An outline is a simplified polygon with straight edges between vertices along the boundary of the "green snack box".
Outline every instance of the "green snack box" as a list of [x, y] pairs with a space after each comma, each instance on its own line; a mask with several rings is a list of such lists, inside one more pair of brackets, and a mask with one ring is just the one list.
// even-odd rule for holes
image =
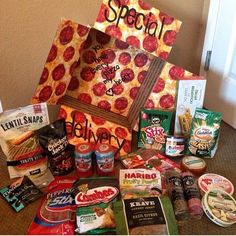
[[187, 146], [186, 154], [189, 155], [193, 155], [199, 157], [213, 158], [217, 150], [219, 133], [221, 120], [222, 118], [222, 114], [218, 112], [215, 112], [198, 108], [197, 108], [193, 119], [190, 131], [190, 138], [188, 139]]
[[143, 109], [142, 109], [141, 108], [140, 118], [140, 122], [138, 140], [138, 147], [150, 149], [155, 149], [157, 150], [164, 151], [165, 145], [165, 136], [169, 135], [170, 130], [172, 117], [173, 113], [169, 111]]

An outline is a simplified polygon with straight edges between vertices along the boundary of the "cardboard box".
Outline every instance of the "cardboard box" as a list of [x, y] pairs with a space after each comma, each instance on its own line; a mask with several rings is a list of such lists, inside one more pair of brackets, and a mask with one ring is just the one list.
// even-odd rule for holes
[[185, 78], [185, 80], [180, 80], [178, 83], [178, 91], [176, 109], [175, 123], [175, 127], [174, 131], [175, 135], [188, 137], [189, 135], [192, 119], [194, 115], [196, 108], [202, 108], [204, 99], [206, 83], [206, 81], [203, 77], [199, 77], [195, 76], [190, 78]]

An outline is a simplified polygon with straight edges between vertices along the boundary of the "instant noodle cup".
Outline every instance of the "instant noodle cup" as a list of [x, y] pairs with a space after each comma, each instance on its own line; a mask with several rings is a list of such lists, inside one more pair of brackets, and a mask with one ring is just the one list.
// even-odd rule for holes
[[215, 189], [223, 190], [224, 191], [231, 195], [232, 195], [234, 191], [234, 187], [232, 183], [226, 178], [220, 175], [215, 174], [211, 173], [209, 173], [201, 176], [198, 180], [198, 185], [200, 189], [202, 195], [204, 195], [208, 190]]
[[236, 202], [234, 198], [229, 194], [226, 192], [222, 190], [216, 189], [212, 189], [207, 192], [204, 196], [202, 200], [202, 203], [203, 209], [208, 218], [213, 222], [218, 225], [224, 227], [228, 227], [236, 223]]

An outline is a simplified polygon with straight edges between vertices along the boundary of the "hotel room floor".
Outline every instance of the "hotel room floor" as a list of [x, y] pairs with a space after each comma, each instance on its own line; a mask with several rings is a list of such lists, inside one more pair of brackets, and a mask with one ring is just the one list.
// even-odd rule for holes
[[[222, 122], [222, 126], [219, 145], [217, 153], [213, 159], [206, 159], [207, 165], [207, 172], [212, 173], [216, 173], [222, 175], [231, 180], [235, 187], [236, 185], [236, 130], [226, 124]], [[0, 235], [22, 235], [27, 234], [27, 230], [34, 217], [40, 202], [39, 200], [26, 207], [25, 209], [18, 213], [15, 213], [7, 204], [1, 197], [0, 200]], [[236, 223], [232, 227], [225, 228], [218, 226], [212, 222], [204, 215], [201, 220], [196, 221], [190, 220], [184, 224], [179, 226], [179, 233], [186, 235], [236, 235]], [[0, 187], [4, 187], [10, 183], [10, 181], [6, 166], [5, 159], [4, 155], [0, 151]], [[234, 193], [234, 197], [236, 198], [236, 194]]]

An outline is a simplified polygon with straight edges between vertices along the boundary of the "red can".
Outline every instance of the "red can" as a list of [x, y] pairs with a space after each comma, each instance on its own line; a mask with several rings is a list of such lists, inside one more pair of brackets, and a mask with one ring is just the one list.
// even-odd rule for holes
[[77, 174], [80, 177], [90, 177], [93, 173], [92, 163], [93, 145], [89, 143], [82, 143], [75, 146], [75, 163]]
[[95, 149], [97, 168], [97, 174], [101, 176], [109, 176], [114, 174], [114, 156], [113, 149], [110, 145], [102, 143], [96, 145]]

